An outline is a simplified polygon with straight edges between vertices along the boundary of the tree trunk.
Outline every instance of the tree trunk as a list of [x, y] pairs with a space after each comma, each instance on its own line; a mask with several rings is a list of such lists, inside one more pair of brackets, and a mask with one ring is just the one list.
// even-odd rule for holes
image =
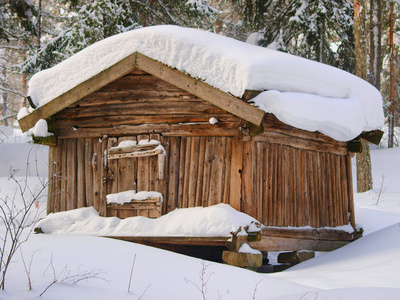
[[[367, 40], [365, 27], [366, 11], [366, 0], [354, 0], [354, 28], [355, 50], [355, 57], [356, 75], [366, 80], [367, 80], [367, 61], [366, 40]], [[362, 140], [362, 152], [357, 154], [357, 192], [364, 192], [373, 188], [372, 177], [372, 172], [369, 146], [367, 141]]]
[[357, 192], [359, 193], [367, 191], [373, 188], [372, 172], [371, 163], [370, 153], [369, 142], [365, 140], [361, 140], [362, 144], [362, 153], [357, 153], [356, 157], [357, 167]]
[[370, 0], [370, 11], [369, 15], [370, 21], [370, 28], [369, 32], [370, 36], [369, 57], [369, 82], [373, 85], [380, 91], [380, 76], [382, 67], [381, 48], [381, 38], [382, 34], [381, 17], [382, 6], [380, 0]]
[[320, 19], [321, 19], [319, 26], [319, 39], [320, 37], [319, 46], [317, 50], [319, 52], [317, 53], [318, 61], [322, 63], [326, 63], [325, 43], [325, 36], [326, 28], [325, 17], [324, 15], [320, 15]]
[[[4, 49], [0, 49], [0, 86], [2, 86], [7, 80], [6, 63], [7, 65], [6, 54], [6, 50]], [[8, 95], [7, 91], [3, 90], [0, 90], [0, 110], [1, 114], [0, 116], [2, 117], [6, 117], [8, 112]], [[8, 126], [8, 119], [4, 118], [2, 122], [4, 126]]]
[[389, 128], [388, 147], [391, 148], [393, 147], [394, 139], [394, 128], [395, 98], [395, 73], [394, 66], [395, 62], [394, 60], [395, 56], [393, 36], [394, 34], [394, 20], [393, 7], [393, 3], [390, 3], [390, 15], [389, 40], [389, 61], [390, 85], [389, 100], [390, 104], [389, 111]]

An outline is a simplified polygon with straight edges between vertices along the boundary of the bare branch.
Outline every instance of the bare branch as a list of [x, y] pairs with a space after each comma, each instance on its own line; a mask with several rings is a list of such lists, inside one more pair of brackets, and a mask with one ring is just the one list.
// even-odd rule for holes
[[[27, 241], [31, 233], [29, 229], [37, 220], [39, 215], [39, 211], [31, 210], [34, 203], [39, 199], [46, 188], [48, 184], [41, 181], [41, 187], [32, 191], [28, 186], [28, 175], [26, 172], [24, 181], [20, 181], [15, 178], [13, 174], [10, 174], [10, 178], [16, 183], [17, 187], [12, 198], [6, 195], [2, 198], [0, 194], [0, 218], [4, 225], [5, 231], [3, 235], [0, 239], [2, 241], [0, 249], [0, 287], [3, 291], [5, 287], [6, 274], [14, 255], [21, 245]], [[17, 197], [21, 197], [22, 207], [16, 203]], [[29, 282], [29, 269], [26, 269]], [[23, 235], [24, 231], [28, 234]], [[27, 169], [29, 165], [27, 162]]]
[[0, 86], [0, 90], [1, 90], [12, 93], [16, 94], [24, 98], [26, 98], [27, 95], [24, 94], [16, 90], [9, 89], [4, 87]]
[[136, 258], [136, 254], [135, 253], [134, 257], [131, 270], [130, 275], [128, 287], [128, 293], [130, 293], [130, 291], [132, 276], [134, 267]]
[[57, 283], [60, 282], [72, 284], [72, 285], [84, 280], [94, 279], [98, 279], [103, 280], [107, 282], [107, 280], [100, 276], [103, 273], [99, 271], [101, 270], [84, 271], [80, 271], [78, 268], [78, 272], [76, 274], [70, 275], [70, 270], [69, 270], [66, 265], [61, 272], [57, 275], [56, 276], [56, 271], [53, 264], [53, 256], [52, 254], [49, 266], [46, 268], [45, 273], [49, 267], [51, 267], [53, 272], [53, 279], [51, 283], [45, 288], [39, 296], [40, 297], [52, 286]]

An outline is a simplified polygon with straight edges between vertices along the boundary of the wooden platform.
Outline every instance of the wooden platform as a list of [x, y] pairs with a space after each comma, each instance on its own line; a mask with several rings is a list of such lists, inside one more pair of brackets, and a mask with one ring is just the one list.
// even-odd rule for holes
[[348, 244], [352, 241], [356, 239], [356, 235], [340, 230], [320, 228], [306, 229], [299, 228], [294, 229], [274, 227], [264, 227], [262, 230], [262, 236], [260, 241], [248, 243], [250, 247], [262, 251], [298, 251], [303, 250], [326, 251], [332, 251]]
[[[253, 242], [247, 241], [250, 247], [263, 252], [274, 251], [278, 252], [283, 251], [299, 251], [303, 250], [326, 251], [332, 251], [348, 244], [355, 239], [352, 234], [343, 231], [327, 229], [301, 229], [269, 228], [267, 227], [262, 230], [262, 236], [260, 241]], [[216, 261], [220, 261], [222, 257], [222, 251], [227, 250], [226, 243], [230, 237], [153, 237], [115, 236], [111, 237], [112, 238], [133, 242], [172, 251], [192, 256]]]

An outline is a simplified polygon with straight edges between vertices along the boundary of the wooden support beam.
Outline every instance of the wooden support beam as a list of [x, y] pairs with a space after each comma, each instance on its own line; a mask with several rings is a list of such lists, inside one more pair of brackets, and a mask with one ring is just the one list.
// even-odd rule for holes
[[55, 135], [50, 135], [52, 136], [40, 137], [36, 136], [32, 136], [33, 141], [35, 144], [39, 144], [49, 146], [57, 146], [57, 139]]
[[347, 241], [333, 241], [321, 240], [299, 239], [293, 238], [275, 237], [271, 237], [263, 236], [259, 242], [248, 242], [248, 244], [251, 248], [256, 249], [260, 251], [299, 251], [303, 250], [324, 251], [332, 251], [346, 245], [351, 242]]
[[354, 234], [346, 232], [346, 231], [321, 228], [305, 229], [300, 228], [292, 229], [294, 228], [276, 227], [263, 227], [262, 232], [262, 236], [276, 237], [287, 238], [301, 239], [318, 240], [325, 240], [329, 241], [330, 240], [335, 241], [339, 240], [344, 241], [350, 241], [354, 240]]
[[384, 133], [380, 130], [373, 130], [375, 131], [363, 132], [360, 136], [360, 137], [376, 145], [380, 145], [379, 144]]

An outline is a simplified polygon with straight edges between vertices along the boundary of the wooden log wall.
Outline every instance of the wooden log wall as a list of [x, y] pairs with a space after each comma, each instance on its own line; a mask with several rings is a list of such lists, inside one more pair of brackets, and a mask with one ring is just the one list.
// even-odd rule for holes
[[[53, 175], [48, 205], [48, 213], [88, 206], [94, 206], [103, 216], [107, 214], [105, 195], [132, 189], [139, 191], [157, 191], [162, 193], [164, 198], [162, 210], [163, 214], [179, 208], [225, 203], [256, 218], [268, 226], [292, 226], [333, 227], [349, 224], [349, 212], [354, 223], [350, 160], [346, 144], [337, 142], [323, 135], [295, 129], [278, 121], [273, 116], [267, 115], [264, 122], [265, 132], [253, 139], [241, 131], [238, 118], [150, 75], [137, 70], [94, 93], [55, 115], [52, 125], [58, 135], [58, 145], [50, 148], [50, 170]], [[158, 139], [166, 150], [164, 178], [159, 180], [157, 156], [106, 160], [107, 149], [127, 140]], [[221, 121], [218, 125], [212, 125], [207, 122], [211, 116]], [[128, 217], [123, 213], [119, 213], [118, 217]]]
[[[138, 191], [158, 191], [164, 195], [163, 214], [178, 208], [201, 206], [208, 206], [219, 203], [228, 203], [235, 208], [255, 217], [267, 226], [311, 226], [317, 228], [326, 226], [333, 227], [348, 224], [352, 201], [350, 181], [347, 177], [348, 167], [350, 160], [348, 156], [295, 148], [278, 144], [249, 141], [238, 141], [232, 137], [166, 137], [155, 134], [128, 137], [96, 139], [60, 139], [58, 146], [51, 148], [53, 178], [50, 211], [60, 211], [93, 205], [102, 215], [106, 215], [105, 202], [105, 195], [132, 189]], [[165, 146], [167, 154], [164, 173], [166, 179], [159, 179], [157, 156], [134, 158], [126, 158], [107, 161], [103, 157], [106, 149], [103, 145], [113, 146], [123, 140], [140, 140], [145, 138], [158, 139]], [[117, 215], [122, 218], [128, 215]], [[86, 158], [81, 160], [77, 157]]]
[[[155, 77], [141, 71], [136, 70], [86, 97], [55, 115], [50, 122], [57, 136], [64, 138], [78, 138], [83, 136], [92, 138], [105, 136], [127, 136], [153, 133], [155, 123], [158, 131], [164, 135], [179, 136], [185, 135], [190, 136], [196, 135], [233, 136], [237, 134], [237, 126], [238, 118], [215, 106]], [[218, 126], [209, 124], [209, 118], [214, 117], [220, 121]]]

